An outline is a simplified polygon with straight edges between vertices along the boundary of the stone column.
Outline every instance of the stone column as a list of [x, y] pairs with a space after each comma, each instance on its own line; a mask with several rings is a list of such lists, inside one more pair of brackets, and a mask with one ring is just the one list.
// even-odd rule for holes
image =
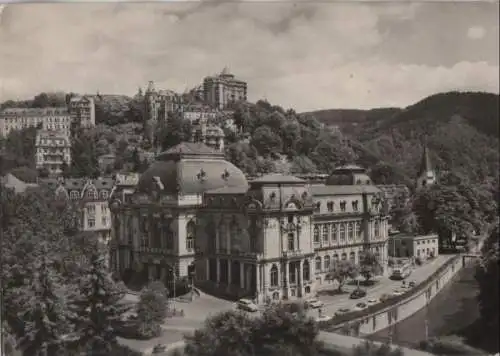
[[289, 261], [285, 262], [285, 276], [284, 281], [286, 297], [288, 298], [290, 293], [289, 278]]
[[245, 281], [244, 270], [245, 264], [242, 262], [240, 262], [240, 288], [243, 289], [245, 288], [244, 279]]
[[209, 281], [210, 279], [210, 260], [208, 257], [206, 260], [206, 281]]
[[216, 260], [216, 276], [217, 284], [221, 283], [220, 282], [220, 261], [218, 257]]
[[227, 260], [228, 272], [227, 276], [228, 280], [228, 286], [232, 285], [232, 269], [231, 271], [232, 265], [232, 260], [229, 259]]
[[261, 289], [260, 280], [260, 266], [258, 263], [255, 265], [256, 283], [256, 293], [259, 294], [260, 294]]

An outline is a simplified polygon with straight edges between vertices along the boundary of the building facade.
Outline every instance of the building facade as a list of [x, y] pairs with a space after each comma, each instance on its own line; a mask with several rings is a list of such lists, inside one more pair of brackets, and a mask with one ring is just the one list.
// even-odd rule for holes
[[69, 110], [71, 117], [71, 122], [79, 127], [88, 128], [95, 126], [95, 104], [94, 99], [90, 96], [83, 95], [85, 96], [76, 96], [71, 98], [69, 102]]
[[109, 242], [111, 234], [111, 214], [108, 202], [114, 187], [114, 181], [112, 178], [84, 179], [68, 179], [58, 178], [56, 179], [40, 179], [40, 185], [45, 186], [54, 193], [54, 199], [73, 203], [77, 206], [80, 214], [80, 230], [97, 234], [101, 241]]
[[390, 256], [397, 258], [419, 258], [423, 260], [433, 257], [437, 257], [439, 253], [439, 248], [438, 235], [436, 234], [421, 235], [401, 234], [390, 235], [388, 250]]
[[247, 83], [243, 81], [236, 79], [234, 75], [230, 73], [228, 69], [224, 68], [222, 72], [218, 75], [204, 78], [203, 86], [204, 98], [205, 102], [215, 108], [222, 110], [227, 108], [230, 104], [247, 100]]
[[71, 116], [67, 109], [63, 108], [56, 107], [52, 108], [9, 108], [5, 109], [0, 112], [0, 132], [4, 138], [13, 130], [19, 130], [31, 127], [39, 127], [44, 130], [49, 131], [59, 131], [69, 135], [71, 126]]
[[35, 144], [36, 154], [35, 153], [36, 168], [39, 169], [46, 168], [50, 174], [60, 174], [62, 171], [63, 163], [70, 167], [71, 163], [71, 143], [68, 135], [62, 132], [55, 131], [39, 130], [37, 132]]
[[201, 121], [192, 126], [193, 141], [203, 143], [208, 146], [220, 152], [224, 152], [224, 146], [225, 135], [223, 130], [219, 127], [215, 125]]
[[[188, 276], [193, 270], [195, 283], [224, 291], [234, 297], [250, 296], [262, 303], [269, 300], [293, 299], [312, 296], [321, 284], [336, 259], [350, 259], [357, 262], [362, 251], [372, 251], [384, 266], [387, 260], [387, 220], [380, 192], [358, 166], [342, 167], [330, 177], [330, 185], [311, 186], [308, 182], [293, 176], [269, 175], [248, 182], [240, 170], [225, 160], [223, 154], [200, 143], [183, 143], [161, 154], [139, 180], [137, 188], [128, 201], [116, 199], [113, 203], [115, 233], [114, 242], [113, 267], [122, 273], [131, 269], [145, 278], [159, 279], [169, 283], [174, 275], [179, 277]], [[344, 184], [343, 177], [349, 174], [355, 183], [358, 176], [364, 178], [360, 184]]]
[[170, 90], [157, 90], [153, 81], [149, 81], [145, 94], [144, 103], [145, 101], [145, 120], [154, 126], [160, 121], [167, 118], [168, 113], [181, 111], [183, 106], [183, 100], [182, 96]]

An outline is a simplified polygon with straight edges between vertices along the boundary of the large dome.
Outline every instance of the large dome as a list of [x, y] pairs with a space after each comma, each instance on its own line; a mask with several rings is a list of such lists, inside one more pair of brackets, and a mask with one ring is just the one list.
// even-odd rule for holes
[[158, 155], [156, 160], [141, 176], [137, 186], [137, 190], [143, 192], [147, 192], [151, 191], [159, 179], [163, 186], [163, 193], [168, 194], [182, 194], [186, 195], [203, 193], [208, 190], [226, 187], [247, 187], [248, 185], [246, 178], [242, 171], [231, 163], [225, 160], [223, 154], [201, 143], [196, 143], [184, 142]]
[[372, 184], [370, 177], [366, 174], [366, 170], [360, 166], [349, 164], [351, 165], [340, 166], [334, 169], [332, 173], [328, 178], [325, 185], [368, 185]]

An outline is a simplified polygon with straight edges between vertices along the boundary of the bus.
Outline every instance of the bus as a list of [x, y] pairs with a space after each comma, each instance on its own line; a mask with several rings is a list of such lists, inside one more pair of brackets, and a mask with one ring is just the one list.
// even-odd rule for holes
[[393, 267], [391, 277], [391, 279], [402, 280], [406, 278], [411, 274], [412, 270], [412, 268], [411, 263], [408, 262], [401, 265], [397, 265]]

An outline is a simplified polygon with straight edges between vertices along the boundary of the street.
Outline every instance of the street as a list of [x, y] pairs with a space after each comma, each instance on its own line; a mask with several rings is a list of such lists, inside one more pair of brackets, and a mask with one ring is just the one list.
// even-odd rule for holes
[[[123, 340], [123, 343], [136, 349], [140, 349], [146, 354], [150, 353], [156, 344], [161, 344], [168, 345], [182, 340], [184, 334], [191, 333], [202, 326], [206, 318], [220, 312], [235, 309], [235, 303], [233, 302], [221, 299], [202, 293], [200, 297], [191, 302], [175, 302], [175, 308], [184, 310], [184, 317], [175, 317], [167, 319], [162, 327], [164, 331], [164, 335], [154, 339], [145, 341], [127, 340]], [[370, 299], [378, 299], [383, 294], [390, 294], [395, 289], [401, 285], [402, 281], [395, 281], [391, 280], [387, 277], [379, 277], [378, 282], [372, 287], [366, 288], [367, 292], [367, 296], [363, 298], [353, 300], [349, 298], [349, 293], [332, 296], [325, 295], [318, 298], [325, 304], [322, 311], [324, 316], [333, 316], [338, 309], [345, 308], [352, 309], [357, 303], [364, 302]], [[407, 279], [407, 281], [414, 280], [417, 284], [428, 278], [433, 272], [454, 255], [442, 255], [429, 262], [415, 268]], [[314, 318], [318, 317], [318, 309], [312, 309], [308, 311], [308, 315]], [[346, 291], [356, 288], [355, 286], [343, 286]], [[126, 298], [131, 301], [134, 300], [134, 296]], [[251, 315], [259, 316], [260, 311]], [[331, 288], [335, 288], [334, 284]]]

